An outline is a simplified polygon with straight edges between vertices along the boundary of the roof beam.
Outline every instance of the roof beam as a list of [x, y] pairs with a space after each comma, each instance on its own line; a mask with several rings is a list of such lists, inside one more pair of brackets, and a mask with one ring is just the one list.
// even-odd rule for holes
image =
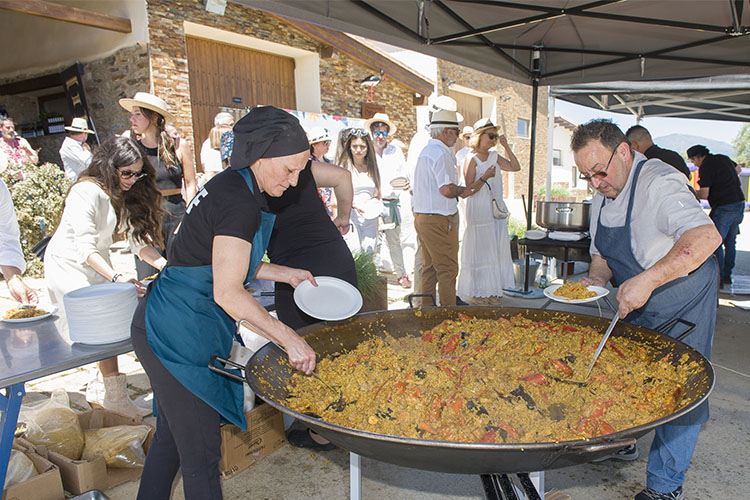
[[130, 19], [118, 17], [73, 7], [40, 0], [0, 0], [0, 9], [66, 22], [123, 33], [131, 33], [132, 29]]

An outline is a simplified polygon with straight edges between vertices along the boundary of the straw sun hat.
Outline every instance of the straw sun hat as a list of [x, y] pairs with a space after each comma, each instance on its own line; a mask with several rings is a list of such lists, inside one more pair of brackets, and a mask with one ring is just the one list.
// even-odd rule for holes
[[389, 129], [387, 134], [393, 136], [396, 133], [397, 127], [389, 118], [388, 114], [384, 113], [376, 113], [373, 117], [366, 121], [366, 125], [365, 127], [367, 131], [370, 131], [373, 124], [378, 123], [383, 123], [387, 125]]
[[325, 127], [316, 126], [311, 128], [307, 134], [308, 140], [311, 145], [322, 142], [330, 141], [331, 139], [329, 132]]
[[174, 115], [170, 113], [164, 100], [152, 94], [144, 92], [137, 92], [133, 98], [124, 98], [119, 100], [119, 104], [128, 111], [132, 111], [133, 107], [145, 108], [158, 113], [164, 117], [165, 121], [170, 122], [174, 121]]
[[475, 134], [480, 135], [484, 131], [490, 129], [495, 129], [498, 127], [488, 118], [483, 118], [474, 123], [473, 129]]
[[438, 110], [433, 113], [430, 124], [430, 128], [445, 127], [458, 127], [460, 122], [457, 112], [453, 111], [443, 110]]
[[96, 132], [88, 128], [88, 124], [86, 118], [77, 117], [73, 118], [70, 126], [64, 126], [65, 130], [75, 133], [87, 133], [92, 134]]

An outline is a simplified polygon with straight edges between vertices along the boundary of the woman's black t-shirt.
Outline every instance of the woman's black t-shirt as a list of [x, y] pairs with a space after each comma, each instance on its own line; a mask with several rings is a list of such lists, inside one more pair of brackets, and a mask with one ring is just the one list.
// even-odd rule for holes
[[186, 266], [190, 267], [208, 265], [212, 263], [213, 238], [218, 235], [238, 237], [251, 243], [260, 224], [262, 210], [267, 210], [265, 198], [261, 193], [251, 170], [255, 195], [248, 187], [242, 175], [228, 168], [208, 181], [187, 206], [185, 215], [167, 257], [169, 266]]
[[[178, 159], [176, 164], [169, 169], [158, 155], [158, 148], [150, 148], [145, 146], [141, 141], [136, 141], [142, 149], [156, 171], [156, 185], [159, 190], [181, 189], [182, 185], [183, 172], [181, 164]], [[175, 150], [178, 147], [179, 141], [175, 141]]]
[[289, 188], [279, 197], [265, 196], [270, 212], [276, 215], [276, 219], [272, 235], [267, 250], [271, 262], [282, 265], [297, 254], [323, 244], [342, 239], [341, 235], [328, 215], [324, 204], [319, 195], [311, 169], [310, 161], [300, 173], [297, 185]]

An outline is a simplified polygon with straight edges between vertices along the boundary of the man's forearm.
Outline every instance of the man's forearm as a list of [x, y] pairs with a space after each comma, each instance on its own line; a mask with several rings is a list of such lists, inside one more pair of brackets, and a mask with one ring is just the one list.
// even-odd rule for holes
[[441, 194], [447, 198], [455, 198], [459, 197], [463, 193], [465, 188], [463, 186], [459, 186], [454, 184], [448, 184], [440, 187], [439, 190], [440, 194]]

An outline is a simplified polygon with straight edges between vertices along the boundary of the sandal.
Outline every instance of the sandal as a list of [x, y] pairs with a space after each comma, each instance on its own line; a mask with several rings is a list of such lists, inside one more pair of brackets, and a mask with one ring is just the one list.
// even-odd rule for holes
[[306, 448], [318, 451], [330, 451], [336, 449], [335, 445], [331, 443], [322, 444], [315, 441], [310, 434], [312, 431], [308, 429], [295, 429], [289, 431], [287, 435], [287, 441], [294, 446], [302, 448]]

